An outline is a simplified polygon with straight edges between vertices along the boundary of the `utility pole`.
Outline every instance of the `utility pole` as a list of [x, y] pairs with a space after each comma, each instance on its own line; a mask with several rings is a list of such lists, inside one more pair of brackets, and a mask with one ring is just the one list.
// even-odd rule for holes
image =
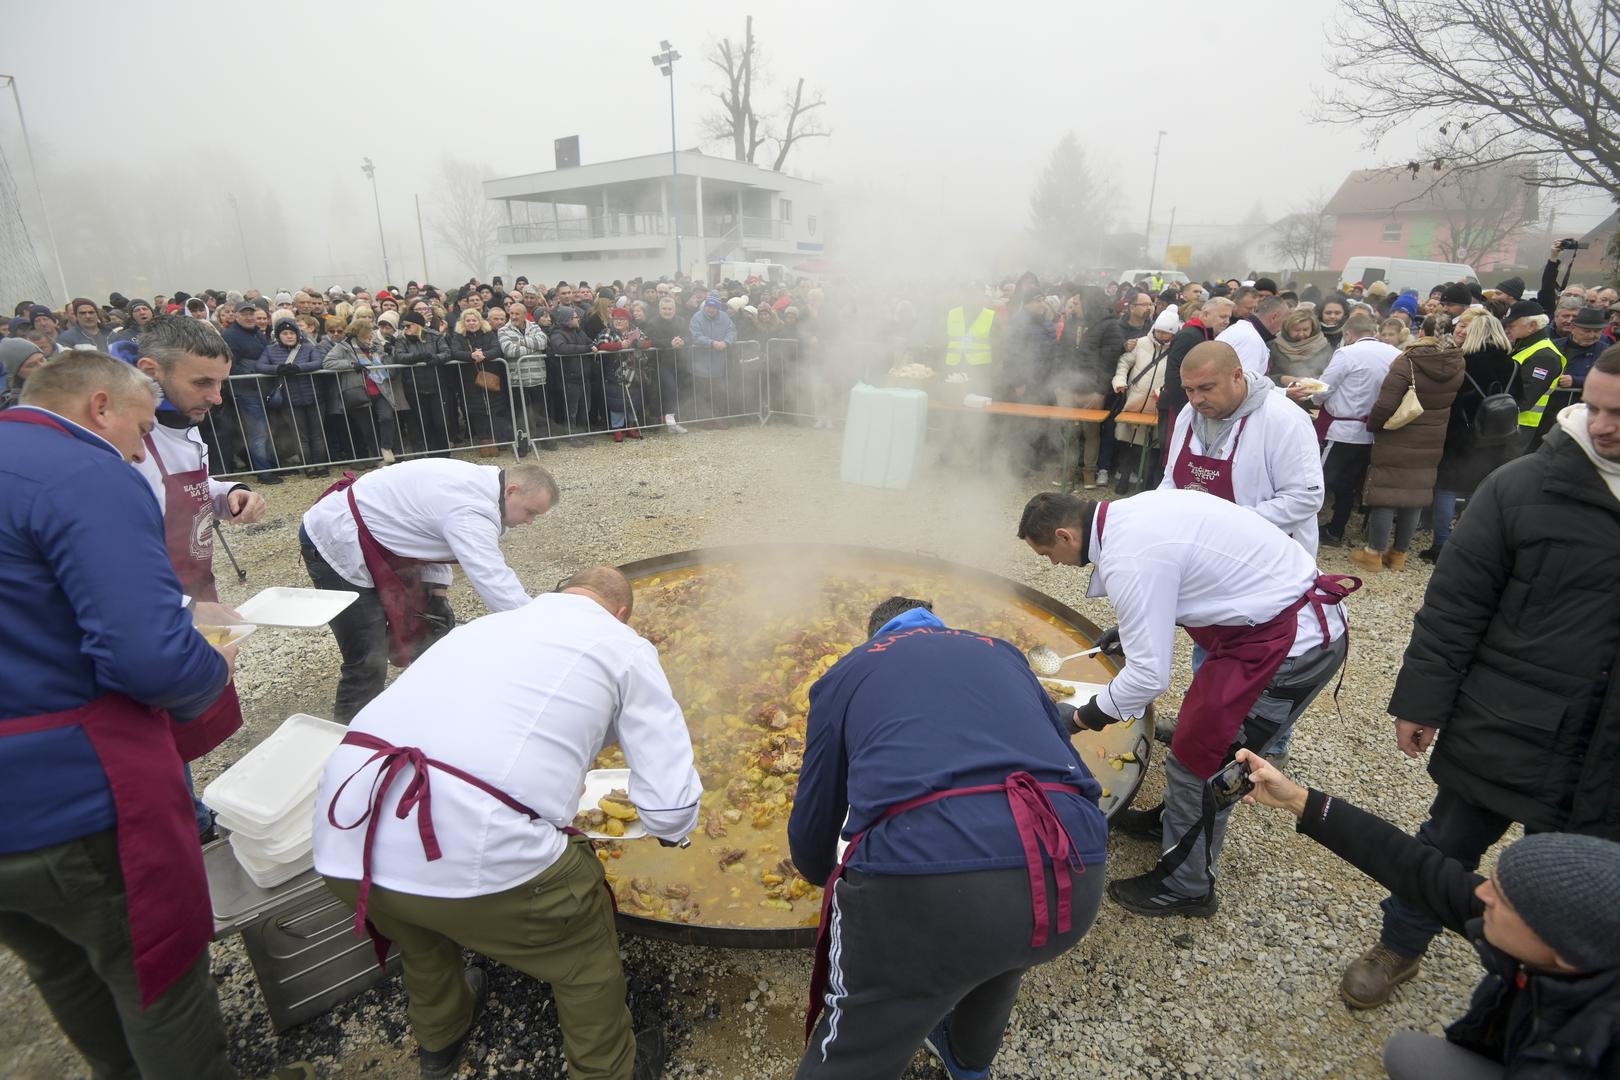
[[1151, 233], [1154, 201], [1156, 194], [1156, 184], [1163, 138], [1167, 133], [1163, 130], [1159, 130], [1157, 134], [1154, 163], [1144, 238], [1144, 256], [1147, 262], [1154, 262], [1151, 252]]
[[420, 208], [420, 196], [414, 195], [419, 237], [419, 243], [421, 250], [423, 265], [423, 285], [427, 284], [429, 280], [428, 262]]
[[391, 284], [392, 276], [386, 249], [386, 243], [380, 211], [380, 204], [375, 177], [375, 168], [370, 157], [363, 158], [362, 171], [371, 182], [373, 189], [380, 243], [384, 265], [384, 286]]
[[63, 303], [67, 303], [70, 297], [58, 247], [43, 194], [20, 100], [20, 93], [16, 76], [0, 74], [0, 78], [5, 79], [12, 92], [19, 120], [19, 124], [34, 186], [40, 206], [40, 211], [59, 281]]
[[659, 43], [663, 51], [650, 59], [669, 80], [671, 134], [672, 187], [671, 200], [673, 209], [676, 250], [676, 271], [678, 275], [684, 270], [680, 216], [680, 205], [675, 103], [675, 87], [673, 77], [673, 64], [682, 57], [666, 38]]
[[247, 275], [246, 284], [249, 288], [253, 286], [253, 275], [243, 228], [240, 217], [238, 200], [233, 193], [227, 193], [227, 200], [234, 214], [238, 231], [244, 263]]

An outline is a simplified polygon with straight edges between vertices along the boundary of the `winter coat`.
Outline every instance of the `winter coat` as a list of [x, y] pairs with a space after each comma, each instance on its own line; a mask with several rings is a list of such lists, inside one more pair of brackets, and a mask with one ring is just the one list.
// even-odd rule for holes
[[1534, 830], [1583, 832], [1620, 841], [1620, 620], [1615, 617], [1615, 583], [1620, 580], [1620, 505], [1578, 443], [1556, 430], [1539, 449], [1500, 468], [1481, 483], [1437, 562], [1388, 706], [1391, 715], [1440, 730], [1428, 768], [1437, 785]]
[[[1120, 412], [1143, 412], [1156, 410], [1156, 401], [1164, 385], [1166, 362], [1170, 345], [1157, 343], [1150, 331], [1139, 337], [1133, 350], [1122, 355], [1114, 373], [1114, 383], [1125, 382], [1124, 398]], [[1118, 441], [1135, 445], [1148, 445], [1155, 429], [1138, 424], [1116, 422], [1116, 437]]]
[[[1413, 508], [1431, 506], [1446, 436], [1451, 406], [1463, 379], [1463, 358], [1459, 348], [1426, 340], [1408, 347], [1392, 362], [1377, 399], [1369, 413], [1366, 428], [1375, 435], [1364, 495], [1364, 502], [1371, 507]], [[1418, 398], [1425, 411], [1402, 428], [1386, 431], [1384, 425], [1401, 401], [1415, 373]]]
[[589, 355], [594, 352], [593, 342], [580, 327], [567, 328], [555, 325], [548, 335], [548, 355], [558, 359], [565, 385], [578, 387], [594, 381], [594, 367]]
[[[291, 350], [276, 340], [269, 344], [254, 365], [256, 372], [262, 375], [281, 375], [286, 364], [292, 363], [299, 372], [314, 372], [322, 369], [323, 363], [313, 344], [301, 335], [297, 343]], [[309, 374], [295, 374], [281, 379], [280, 384], [285, 387], [284, 398], [289, 405], [304, 406], [316, 404], [318, 397], [329, 395], [336, 382], [324, 376], [319, 395], [314, 380]]]
[[535, 322], [520, 324], [510, 321], [499, 330], [497, 335], [502, 354], [508, 362], [514, 386], [521, 388], [545, 386], [546, 382], [546, 370], [544, 356], [547, 340], [546, 332]]
[[1057, 343], [1053, 329], [1044, 317], [1020, 310], [1013, 316], [1004, 344], [1003, 356], [996, 362], [1001, 382], [1011, 391], [1019, 387], [1024, 387], [1021, 399], [1027, 402], [1046, 404], [1052, 402], [1051, 385], [1054, 374]]
[[1184, 356], [1196, 345], [1214, 338], [1197, 316], [1187, 321], [1173, 338], [1166, 357], [1166, 369], [1162, 392], [1159, 401], [1159, 411], [1173, 422], [1187, 403], [1180, 372]]
[[[1081, 393], [1102, 393], [1105, 397], [1111, 393], [1112, 376], [1124, 351], [1124, 335], [1119, 319], [1103, 318], [1088, 326], [1080, 337], [1078, 348]], [[1152, 337], [1145, 329], [1142, 336]]]
[[1489, 345], [1477, 352], [1464, 354], [1466, 377], [1460, 386], [1450, 412], [1443, 455], [1437, 477], [1437, 489], [1468, 497], [1488, 474], [1518, 455], [1517, 440], [1510, 439], [1494, 444], [1481, 445], [1470, 427], [1484, 396], [1500, 392], [1514, 392], [1510, 387], [1516, 366], [1507, 351], [1497, 346]]
[[640, 377], [641, 348], [646, 341], [634, 327], [622, 334], [610, 325], [598, 335], [594, 342], [599, 357], [599, 369], [593, 375], [593, 383], [599, 378], [605, 404], [611, 413], [623, 413], [627, 389]]
[[1544, 434], [1556, 426], [1558, 413], [1564, 408], [1580, 401], [1587, 375], [1597, 359], [1611, 344], [1601, 333], [1593, 344], [1583, 347], [1578, 345], [1568, 336], [1554, 340], [1555, 347], [1563, 354], [1566, 362], [1562, 373], [1571, 376], [1573, 384], [1570, 388], [1554, 388], [1539, 428]]
[[232, 375], [251, 375], [257, 373], [254, 364], [260, 357], [269, 343], [267, 335], [256, 331], [250, 331], [244, 328], [237, 322], [221, 331], [221, 335], [232, 355]]
[[417, 400], [423, 397], [437, 398], [444, 392], [443, 379], [455, 377], [442, 369], [449, 359], [448, 348], [442, 335], [430, 329], [425, 329], [420, 338], [413, 338], [403, 331], [394, 337], [385, 350], [388, 363], [407, 370], [394, 371], [393, 376], [404, 389], [408, 400]]
[[380, 397], [397, 411], [410, 406], [402, 404], [391, 372], [381, 369], [387, 360], [381, 349], [372, 349], [369, 355], [361, 350], [351, 341], [346, 340], [333, 346], [323, 361], [324, 369], [341, 372], [338, 378], [339, 394], [332, 396], [326, 406], [327, 413], [339, 413], [365, 406], [373, 396], [364, 389], [368, 381], [377, 388]]
[[729, 349], [736, 344], [737, 339], [735, 327], [729, 315], [722, 311], [717, 311], [712, 317], [705, 314], [705, 309], [701, 309], [691, 317], [689, 325], [691, 343], [693, 347], [692, 370], [694, 375], [706, 378], [718, 378], [726, 373], [726, 350], [717, 350], [712, 347], [715, 341], [725, 341]]
[[[460, 373], [464, 381], [470, 385], [478, 372], [487, 370], [500, 377], [504, 391], [508, 376], [507, 367], [495, 330], [479, 331], [469, 335], [457, 329], [445, 336], [451, 361], [467, 365]], [[485, 359], [481, 362], [475, 362], [472, 355], [475, 350], [481, 350]]]
[[1345, 801], [1310, 790], [1298, 829], [1449, 928], [1470, 939], [1486, 972], [1476, 988], [1467, 1013], [1447, 1028], [1447, 1040], [1504, 1066], [1503, 1080], [1579, 1080], [1620, 1075], [1620, 968], [1578, 975], [1548, 973], [1526, 966], [1485, 939], [1483, 929], [1484, 904], [1474, 893], [1484, 879], [1424, 842]]

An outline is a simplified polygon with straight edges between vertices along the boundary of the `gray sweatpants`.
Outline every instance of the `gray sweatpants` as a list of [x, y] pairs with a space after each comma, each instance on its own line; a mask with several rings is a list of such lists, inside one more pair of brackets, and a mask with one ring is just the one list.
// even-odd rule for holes
[[998, 1050], [1025, 970], [1063, 954], [1083, 937], [1096, 917], [1105, 882], [1105, 867], [1101, 859], [1072, 874], [1071, 927], [1066, 934], [1057, 934], [1053, 870], [1047, 869], [1048, 895], [1053, 899], [1049, 941], [1038, 950], [1030, 946], [1032, 926], [1029, 874], [1023, 868], [921, 876], [877, 875], [848, 871], [835, 887], [829, 932], [831, 948], [827, 1003], [795, 1075], [800, 1080], [894, 1080], [901, 1075], [926, 1036], [947, 1013], [951, 1013], [950, 1042], [958, 1061], [972, 1069], [986, 1068]]
[[1409, 1030], [1397, 1030], [1386, 1042], [1384, 1049], [1384, 1064], [1389, 1080], [1500, 1080], [1504, 1072], [1502, 1065], [1439, 1037]]
[[[1293, 725], [1342, 667], [1348, 648], [1348, 637], [1342, 634], [1338, 639], [1285, 660], [1258, 699], [1236, 735], [1235, 745], [1263, 753], [1286, 736]], [[1205, 782], [1171, 753], [1165, 758], [1166, 785], [1162, 823], [1164, 854], [1174, 848], [1186, 832], [1201, 822]], [[1209, 876], [1205, 872], [1204, 841], [1201, 836], [1184, 859], [1165, 879], [1169, 890], [1183, 897], [1202, 897], [1211, 889], [1232, 806], [1216, 812], [1212, 836]]]

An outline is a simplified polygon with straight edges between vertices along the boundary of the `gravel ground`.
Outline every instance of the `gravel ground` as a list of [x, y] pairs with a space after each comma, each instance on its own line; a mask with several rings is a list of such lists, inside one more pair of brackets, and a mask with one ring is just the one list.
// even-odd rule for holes
[[[1380, 1044], [1400, 1026], [1437, 1032], [1463, 1010], [1478, 973], [1471, 949], [1454, 936], [1436, 942], [1420, 978], [1371, 1015], [1348, 1012], [1336, 994], [1341, 968], [1376, 938], [1381, 889], [1292, 829], [1284, 812], [1238, 808], [1226, 847], [1219, 914], [1208, 919], [1137, 919], [1106, 902], [1094, 928], [1073, 952], [1028, 976], [995, 1070], [997, 1077], [1381, 1076]], [[505, 539], [510, 562], [531, 588], [542, 589], [582, 564], [620, 562], [708, 544], [783, 540], [858, 543], [935, 555], [1002, 573], [1058, 598], [1104, 626], [1113, 622], [1108, 604], [1083, 597], [1086, 573], [1049, 567], [1013, 538], [1019, 508], [1045, 480], [991, 482], [932, 467], [903, 493], [855, 487], [837, 481], [840, 435], [777, 422], [617, 445], [604, 441], [540, 458], [557, 475], [564, 496], [556, 511]], [[799, 1049], [808, 953], [719, 950], [627, 939], [623, 947], [638, 1022], [661, 1022], [672, 1035], [671, 1077], [751, 1078], [791, 1074]], [[1433, 795], [1424, 767], [1399, 755], [1384, 708], [1429, 573], [1416, 558], [1405, 573], [1378, 575], [1351, 601], [1356, 634], [1338, 716], [1326, 699], [1307, 712], [1293, 746], [1290, 770], [1299, 780], [1351, 799], [1411, 830]], [[212, 949], [237, 1063], [249, 1077], [294, 1056], [314, 1059], [325, 1075], [390, 1078], [416, 1075], [397, 979], [280, 1038], [272, 1035], [239, 940]], [[295, 711], [329, 715], [339, 656], [329, 635], [263, 630], [244, 643], [237, 675], [249, 723], [196, 771], [203, 785]], [[525, 976], [497, 971], [494, 1004], [464, 1077], [563, 1077], [549, 992]], [[272, 509], [264, 522], [228, 533], [250, 579], [239, 587], [220, 559], [223, 600], [241, 601], [267, 585], [308, 585], [297, 551], [298, 518], [327, 481], [295, 479], [265, 491]], [[9, 953], [0, 957], [0, 1056], [7, 1076], [31, 1080], [87, 1075]], [[1151, 845], [1118, 836], [1111, 841], [1109, 873], [1125, 876], [1150, 868]], [[1175, 684], [1159, 706], [1173, 711], [1190, 676], [1190, 645], [1178, 649]], [[452, 598], [464, 620], [483, 609], [459, 575]], [[1142, 792], [1145, 806], [1157, 801], [1163, 774], [1155, 761]], [[920, 1054], [907, 1077], [944, 1076], [931, 1059]], [[1325, 570], [1351, 570], [1343, 549], [1323, 552]]]

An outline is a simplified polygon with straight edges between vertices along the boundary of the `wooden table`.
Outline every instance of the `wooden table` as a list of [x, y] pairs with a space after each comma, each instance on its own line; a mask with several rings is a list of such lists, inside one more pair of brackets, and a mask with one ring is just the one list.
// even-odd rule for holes
[[[1078, 408], [994, 401], [985, 406], [971, 407], [930, 398], [930, 409], [948, 412], [985, 414], [1030, 419], [1093, 423], [1100, 423], [1111, 419], [1108, 409]], [[1121, 412], [1112, 416], [1112, 421], [1156, 429], [1160, 419], [1159, 413]], [[1150, 443], [1138, 454], [1133, 486], [1140, 488], [1151, 447]], [[1064, 460], [1061, 465], [1065, 478], [1073, 471], [1068, 462]]]

